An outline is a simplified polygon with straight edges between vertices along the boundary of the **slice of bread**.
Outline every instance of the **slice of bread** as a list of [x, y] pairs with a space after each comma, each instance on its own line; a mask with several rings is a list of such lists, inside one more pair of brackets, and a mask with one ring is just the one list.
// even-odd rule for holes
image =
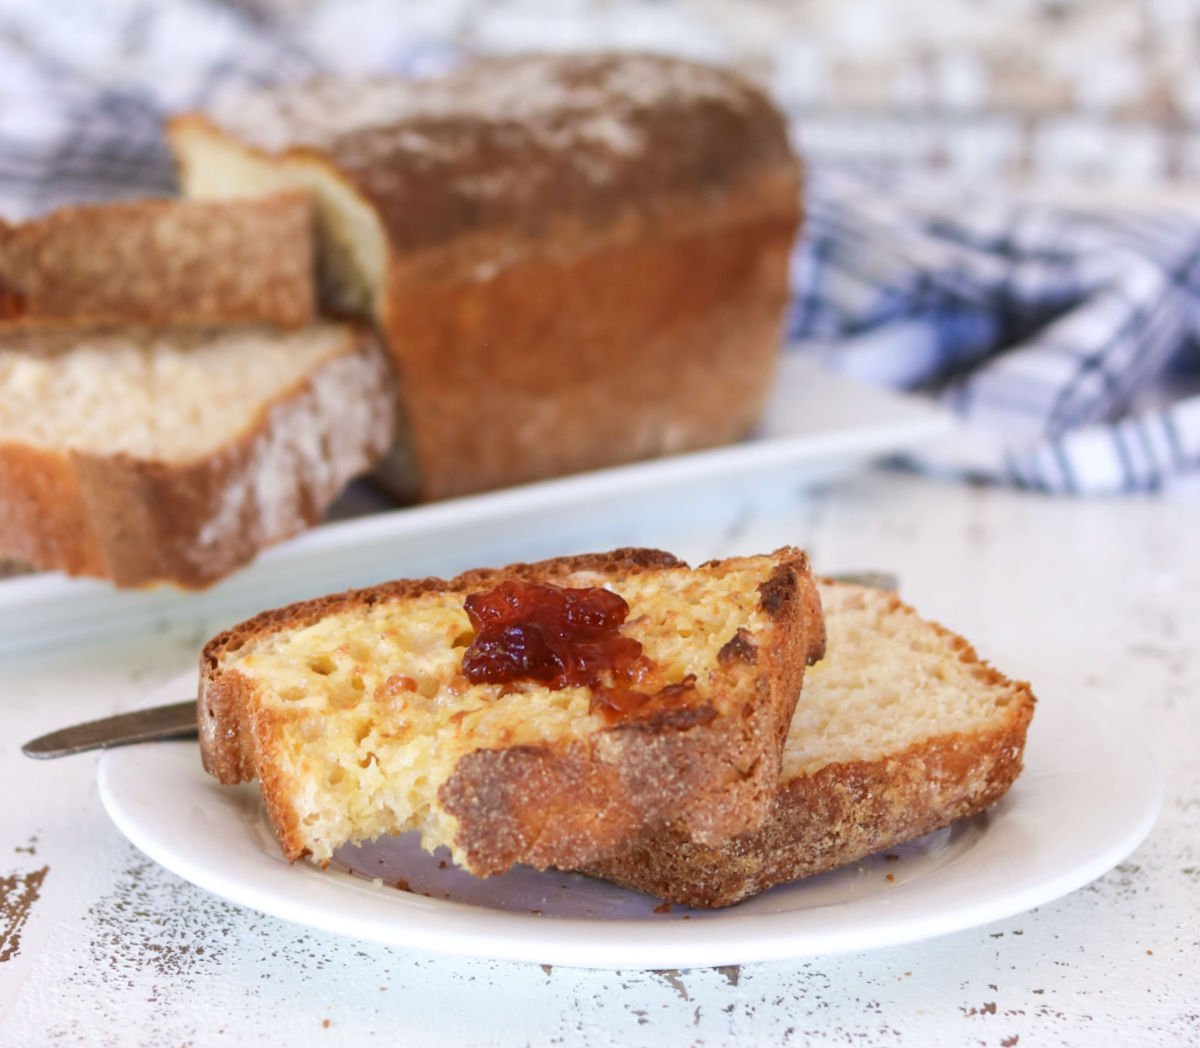
[[772, 813], [763, 826], [718, 845], [697, 842], [678, 832], [656, 833], [619, 856], [587, 866], [587, 872], [677, 903], [698, 907], [724, 907], [770, 887], [826, 871], [912, 839], [984, 810], [1002, 797], [1020, 772], [1025, 739], [1035, 701], [1027, 684], [1010, 681], [979, 658], [966, 640], [920, 617], [893, 594], [824, 580], [819, 586], [828, 638], [825, 659], [809, 670], [785, 747], [779, 792]]
[[[286, 857], [327, 861], [340, 844], [418, 829], [427, 848], [448, 845], [457, 863], [480, 875], [498, 874], [518, 862], [540, 867], [580, 865], [620, 849], [649, 828], [676, 825], [698, 840], [717, 841], [761, 822], [776, 795], [781, 747], [807, 665], [822, 653], [824, 636], [816, 590], [804, 553], [787, 547], [771, 555], [710, 562], [694, 569], [658, 550], [623, 550], [466, 573], [452, 580], [398, 581], [267, 612], [212, 639], [202, 654], [199, 721], [204, 767], [224, 784], [258, 778], [271, 819]], [[635, 639], [655, 667], [641, 688], [657, 697], [625, 715], [606, 714], [598, 688], [572, 684], [556, 690], [533, 681], [473, 683], [464, 676], [464, 655], [474, 636], [464, 600], [513, 580], [616, 592], [629, 606], [621, 637]]]
[[316, 522], [344, 484], [376, 462], [394, 435], [394, 385], [387, 360], [370, 333], [350, 326], [322, 324], [286, 334], [264, 328], [123, 330], [103, 333], [57, 332], [0, 337], [0, 553], [42, 568], [107, 578], [125, 587], [167, 580], [186, 587], [203, 587], [251, 559], [259, 550]]
[[613, 53], [482, 58], [432, 79], [329, 79], [250, 92], [169, 122], [183, 190], [191, 197], [224, 198], [300, 184], [315, 195], [322, 293], [335, 309], [373, 315], [402, 375], [403, 424], [413, 468], [386, 473], [392, 488], [434, 499], [725, 443], [745, 436], [758, 421], [775, 372], [787, 296], [788, 261], [800, 219], [800, 172], [783, 117], [757, 85], [729, 70], [662, 55]]
[[313, 321], [315, 304], [314, 252], [312, 245], [313, 210], [307, 193], [294, 190], [256, 199], [193, 202], [161, 199], [63, 208], [44, 217], [15, 225], [0, 221], [0, 332], [21, 329], [74, 326], [273, 324], [282, 328], [297, 328]]

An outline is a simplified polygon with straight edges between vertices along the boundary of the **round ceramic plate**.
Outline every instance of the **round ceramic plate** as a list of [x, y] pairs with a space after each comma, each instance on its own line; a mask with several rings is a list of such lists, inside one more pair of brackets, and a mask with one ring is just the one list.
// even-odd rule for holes
[[116, 825], [139, 849], [171, 871], [218, 896], [280, 918], [334, 933], [430, 952], [589, 967], [637, 969], [685, 968], [787, 959], [906, 943], [981, 925], [1033, 908], [1083, 886], [1124, 859], [1150, 831], [1161, 805], [1163, 785], [1153, 761], [1126, 728], [1052, 693], [1041, 698], [1030, 731], [1024, 772], [1006, 797], [989, 812], [836, 872], [778, 887], [726, 910], [704, 911], [658, 905], [658, 900], [579, 875], [518, 869], [497, 878], [477, 879], [420, 850], [408, 835], [342, 851], [329, 869], [286, 862], [278, 849], [255, 786], [221, 787], [202, 771], [195, 742], [156, 743], [107, 751], [99, 763], [99, 794]]

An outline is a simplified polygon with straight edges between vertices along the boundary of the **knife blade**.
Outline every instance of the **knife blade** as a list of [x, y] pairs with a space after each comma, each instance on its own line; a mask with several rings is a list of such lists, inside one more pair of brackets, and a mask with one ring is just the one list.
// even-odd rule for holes
[[[20, 748], [26, 756], [37, 759], [50, 759], [98, 749], [135, 743], [188, 737], [197, 734], [197, 717], [196, 700], [191, 700], [107, 717], [57, 730], [27, 742]], [[827, 576], [835, 581], [851, 583], [891, 591], [898, 589], [898, 577], [892, 573], [876, 571], [841, 572]]]
[[197, 714], [196, 701], [192, 700], [125, 713], [75, 725], [46, 734], [24, 744], [21, 748], [24, 755], [37, 759], [54, 758], [101, 748], [132, 743], [187, 737], [197, 733]]

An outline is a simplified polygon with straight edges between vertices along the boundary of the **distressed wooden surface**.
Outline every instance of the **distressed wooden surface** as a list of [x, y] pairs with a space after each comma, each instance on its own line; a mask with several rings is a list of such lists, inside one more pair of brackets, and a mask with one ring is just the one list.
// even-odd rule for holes
[[146, 860], [110, 825], [97, 799], [93, 756], [37, 764], [19, 755], [20, 741], [62, 723], [138, 706], [149, 691], [192, 664], [201, 641], [220, 624], [195, 616], [122, 641], [0, 664], [0, 791], [0, 1045], [415, 1044], [699, 1044], [1200, 1045], [1200, 637], [1200, 512], [1152, 501], [1072, 502], [940, 483], [899, 474], [872, 473], [819, 490], [732, 497], [709, 515], [665, 513], [639, 525], [639, 536], [693, 559], [802, 543], [823, 572], [875, 566], [900, 572], [903, 595], [924, 613], [964, 633], [1001, 669], [1128, 712], [1164, 772], [1168, 797], [1156, 830], [1125, 863], [1083, 890], [1018, 917], [924, 943], [800, 962], [657, 973], [588, 971], [423, 955], [307, 931], [211, 897]]

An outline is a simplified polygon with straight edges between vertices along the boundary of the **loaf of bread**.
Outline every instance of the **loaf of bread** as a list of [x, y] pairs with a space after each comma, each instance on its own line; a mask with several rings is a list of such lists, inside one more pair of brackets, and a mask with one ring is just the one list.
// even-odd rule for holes
[[824, 581], [819, 586], [827, 633], [826, 658], [809, 670], [785, 746], [779, 790], [771, 813], [763, 825], [715, 846], [672, 831], [652, 833], [624, 853], [587, 866], [587, 872], [677, 903], [698, 907], [724, 907], [773, 886], [826, 871], [912, 839], [984, 810], [1002, 797], [1018, 775], [1035, 700], [1027, 684], [1010, 681], [979, 658], [966, 640], [920, 617], [891, 593]]
[[185, 193], [197, 198], [229, 198], [303, 184], [316, 197], [319, 265], [326, 297], [336, 308], [373, 314], [394, 356], [401, 381], [404, 444], [394, 461], [393, 486], [437, 498], [728, 442], [746, 434], [759, 418], [779, 347], [789, 254], [799, 223], [799, 173], [782, 118], [761, 91], [730, 71], [663, 56], [609, 54], [489, 58], [429, 81], [323, 81], [238, 97], [206, 114], [182, 114], [169, 127]]
[[394, 437], [394, 388], [388, 361], [371, 334], [347, 325], [320, 324], [289, 333], [264, 328], [194, 329], [123, 329], [108, 331], [7, 334], [0, 341], [0, 557], [15, 557], [41, 568], [107, 578], [125, 587], [167, 580], [186, 587], [204, 586], [251, 559], [259, 550], [315, 522], [347, 481], [371, 467]]
[[69, 207], [21, 224], [0, 223], [0, 332], [34, 328], [151, 325], [222, 325], [271, 324], [284, 328], [302, 327], [314, 318], [315, 284], [311, 204], [307, 193], [295, 190], [255, 200], [212, 202], [153, 200]]
[[[714, 561], [693, 569], [661, 551], [623, 550], [466, 573], [452, 580], [398, 581], [267, 612], [212, 639], [202, 651], [199, 714], [201, 752], [206, 769], [225, 784], [257, 778], [285, 856], [327, 862], [338, 845], [416, 829], [429, 850], [444, 844], [465, 869], [487, 876], [524, 862], [540, 868], [579, 866], [622, 848], [651, 827], [677, 826], [696, 840], [715, 842], [760, 823], [775, 798], [782, 744], [807, 665], [822, 653], [824, 637], [816, 588], [803, 552], [785, 548], [772, 555]], [[590, 601], [625, 603], [625, 619], [599, 619]]]

